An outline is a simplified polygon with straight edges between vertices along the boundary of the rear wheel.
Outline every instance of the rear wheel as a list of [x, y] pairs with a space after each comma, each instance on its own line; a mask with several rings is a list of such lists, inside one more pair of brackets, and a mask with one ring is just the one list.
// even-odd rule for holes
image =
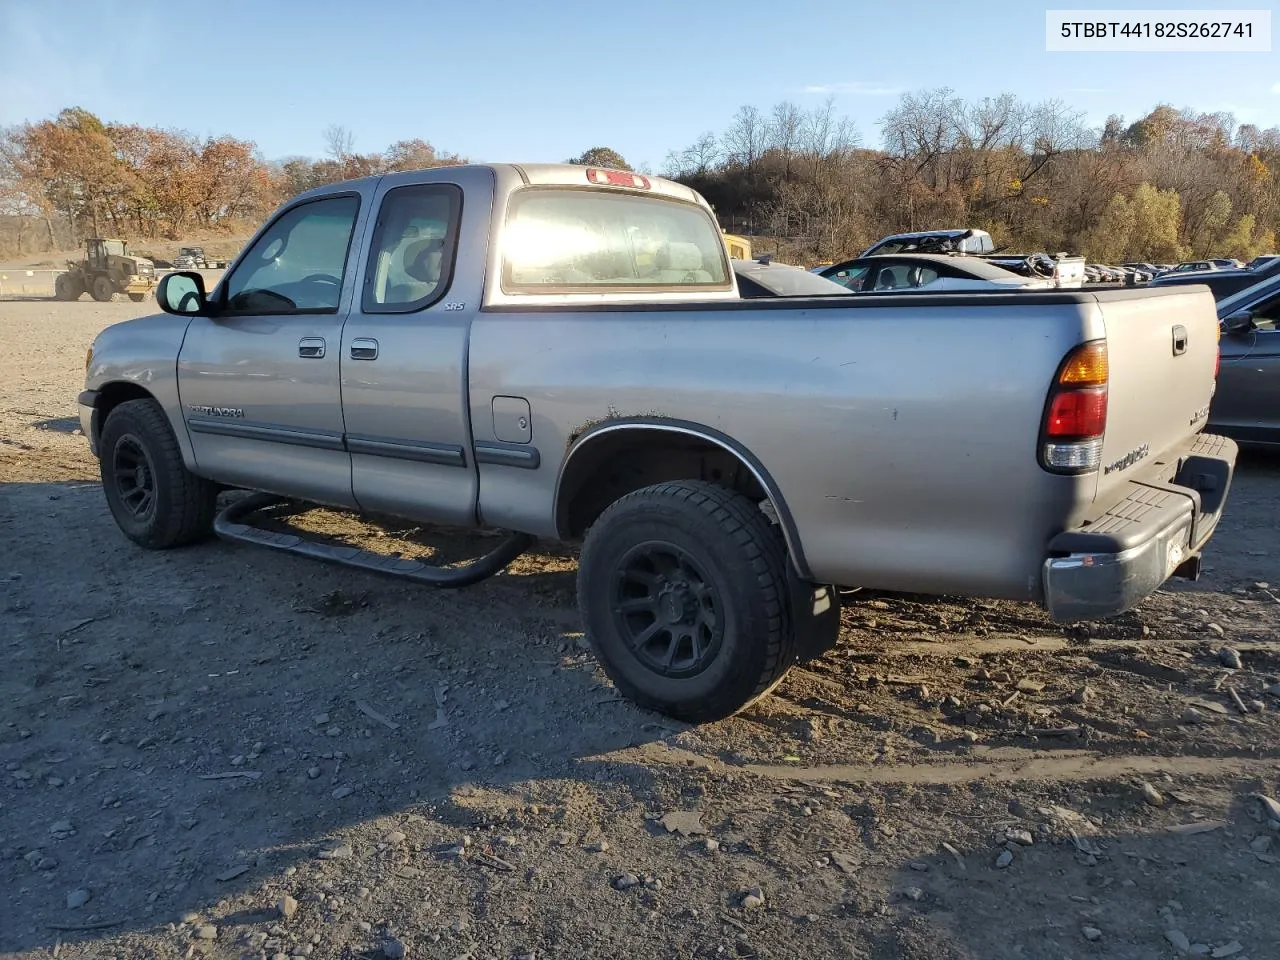
[[108, 277], [104, 276], [99, 276], [93, 282], [91, 293], [94, 300], [101, 302], [109, 302], [113, 300], [115, 291], [114, 286]]
[[112, 410], [103, 427], [99, 447], [100, 471], [107, 503], [118, 526], [132, 541], [150, 549], [164, 549], [201, 540], [211, 534], [218, 486], [187, 471], [177, 440], [159, 404], [150, 399], [126, 401]]
[[609, 677], [624, 695], [641, 705], [689, 722], [704, 722], [728, 717], [768, 693], [779, 683], [796, 658], [796, 639], [788, 603], [785, 546], [779, 531], [749, 499], [717, 485], [698, 481], [678, 481], [653, 485], [624, 496], [603, 512], [585, 537], [578, 576], [579, 605], [590, 643]]

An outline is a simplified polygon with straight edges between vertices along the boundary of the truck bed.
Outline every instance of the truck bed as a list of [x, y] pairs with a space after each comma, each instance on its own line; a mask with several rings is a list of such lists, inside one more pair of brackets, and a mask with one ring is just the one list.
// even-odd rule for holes
[[[477, 442], [490, 440], [492, 396], [521, 396], [530, 400], [542, 466], [531, 472], [480, 467], [480, 509], [487, 521], [551, 536], [553, 520], [539, 509], [553, 490], [560, 455], [585, 428], [602, 421], [653, 418], [696, 422], [723, 432], [751, 451], [777, 483], [804, 543], [798, 561], [818, 580], [888, 589], [1041, 599], [1040, 567], [1050, 538], [1086, 518], [1099, 500], [1120, 499], [1128, 467], [1076, 477], [1051, 475], [1037, 463], [1037, 444], [1048, 386], [1065, 354], [1084, 340], [1108, 337], [1113, 382], [1102, 462], [1107, 465], [1143, 445], [1154, 458], [1199, 430], [1191, 415], [1209, 402], [1217, 321], [1207, 292], [1133, 289], [932, 295], [921, 293], [696, 303], [496, 306], [483, 309], [472, 324], [470, 350], [472, 419]], [[1192, 347], [1182, 357], [1172, 357], [1170, 328], [1178, 321], [1190, 328]]]

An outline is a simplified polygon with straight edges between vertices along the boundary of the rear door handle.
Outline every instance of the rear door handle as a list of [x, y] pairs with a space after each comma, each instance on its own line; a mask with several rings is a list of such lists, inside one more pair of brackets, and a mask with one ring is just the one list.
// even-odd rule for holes
[[305, 358], [313, 358], [317, 359], [325, 357], [325, 352], [326, 344], [324, 338], [316, 338], [304, 338], [300, 340], [298, 348], [298, 356]]
[[378, 354], [378, 343], [375, 339], [369, 338], [354, 338], [350, 344], [350, 355], [352, 359], [363, 360], [373, 360], [377, 358]]

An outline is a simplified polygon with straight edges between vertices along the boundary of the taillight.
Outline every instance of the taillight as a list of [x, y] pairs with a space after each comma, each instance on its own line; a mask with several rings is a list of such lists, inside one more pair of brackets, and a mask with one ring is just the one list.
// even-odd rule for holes
[[642, 175], [625, 172], [593, 168], [588, 168], [586, 172], [587, 179], [593, 183], [604, 185], [622, 186], [645, 190], [650, 189], [650, 180]]
[[1041, 431], [1040, 462], [1045, 469], [1058, 473], [1079, 474], [1096, 470], [1100, 463], [1107, 413], [1109, 367], [1105, 340], [1095, 340], [1083, 344], [1072, 350], [1062, 362], [1048, 395]]

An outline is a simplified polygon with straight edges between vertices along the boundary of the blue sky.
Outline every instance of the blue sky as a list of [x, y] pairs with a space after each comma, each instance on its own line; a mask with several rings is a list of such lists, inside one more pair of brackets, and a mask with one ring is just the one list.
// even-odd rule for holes
[[[1280, 125], [1280, 43], [1269, 54], [1086, 54], [1045, 52], [1045, 8], [1102, 7], [1101, 3], [952, 2], [925, 0], [873, 5], [752, 0], [547, 2], [403, 0], [223, 0], [201, 4], [146, 0], [0, 0], [0, 126], [52, 116], [62, 106], [81, 105], [108, 120], [185, 129], [199, 135], [231, 134], [255, 141], [268, 159], [323, 153], [323, 128], [335, 122], [354, 132], [357, 151], [380, 150], [395, 140], [418, 137], [476, 160], [560, 161], [593, 145], [613, 146], [634, 164], [661, 167], [668, 150], [685, 146], [704, 130], [722, 131], [744, 102], [766, 108], [785, 98], [810, 108], [833, 92], [838, 110], [854, 120], [865, 146], [880, 145], [877, 121], [903, 91], [944, 85], [972, 99], [1008, 91], [1030, 100], [1060, 97], [1099, 125], [1110, 112], [1134, 119], [1161, 101], [1206, 111], [1231, 110], [1240, 122]], [[1195, 8], [1195, 4], [1129, 2], [1125, 8]], [[1243, 2], [1236, 6], [1271, 10], [1278, 29], [1277, 3]]]

